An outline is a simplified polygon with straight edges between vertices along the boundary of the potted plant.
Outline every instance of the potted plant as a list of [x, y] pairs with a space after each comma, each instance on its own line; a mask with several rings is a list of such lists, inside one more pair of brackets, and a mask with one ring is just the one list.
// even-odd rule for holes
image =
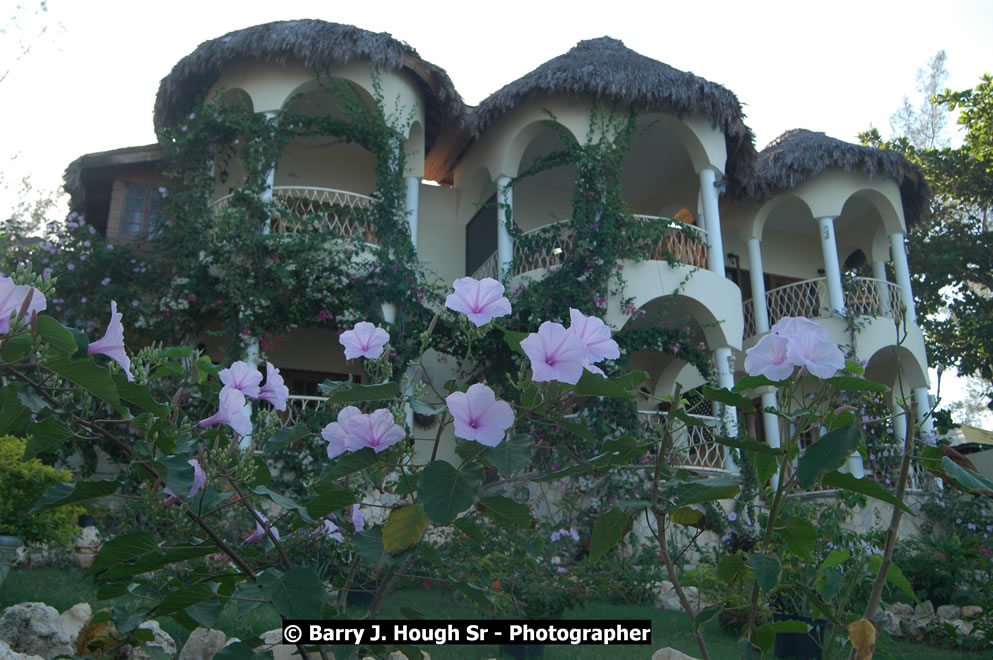
[[0, 586], [6, 577], [15, 558], [18, 546], [34, 543], [55, 543], [68, 544], [72, 542], [76, 529], [75, 520], [85, 511], [80, 506], [67, 506], [43, 512], [28, 515], [38, 499], [47, 489], [57, 484], [72, 481], [72, 474], [67, 470], [58, 470], [45, 464], [37, 458], [23, 459], [27, 445], [27, 439], [9, 436], [0, 436]]

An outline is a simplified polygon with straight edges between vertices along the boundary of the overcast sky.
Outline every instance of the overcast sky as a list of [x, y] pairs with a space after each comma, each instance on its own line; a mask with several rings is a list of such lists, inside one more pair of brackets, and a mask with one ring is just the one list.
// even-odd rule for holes
[[[786, 129], [807, 127], [850, 142], [871, 123], [888, 135], [888, 120], [906, 94], [915, 95], [915, 74], [940, 48], [948, 51], [949, 86], [956, 90], [973, 86], [981, 74], [993, 71], [993, 1], [811, 2], [690, 2], [612, 0], [608, 2], [454, 2], [332, 1], [228, 2], [176, 0], [156, 3], [115, 0], [48, 0], [48, 12], [36, 12], [39, 0], [0, 0], [0, 77], [9, 72], [0, 84], [0, 156], [6, 193], [0, 189], [0, 215], [12, 205], [11, 185], [27, 174], [38, 188], [56, 189], [67, 164], [81, 154], [154, 142], [152, 111], [158, 84], [176, 62], [204, 41], [244, 27], [275, 20], [315, 18], [386, 32], [414, 47], [423, 58], [447, 70], [466, 103], [473, 104], [582, 40], [608, 35], [640, 53], [726, 86], [740, 98], [760, 149]], [[32, 48], [18, 61], [23, 44]]]

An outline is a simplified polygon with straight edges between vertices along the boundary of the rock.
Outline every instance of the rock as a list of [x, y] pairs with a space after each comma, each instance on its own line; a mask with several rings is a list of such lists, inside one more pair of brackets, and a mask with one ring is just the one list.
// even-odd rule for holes
[[983, 608], [979, 606], [969, 605], [971, 606], [962, 606], [961, 617], [966, 618], [980, 614], [983, 612]]
[[10, 606], [0, 616], [0, 640], [5, 641], [12, 651], [49, 658], [58, 655], [72, 655], [75, 649], [72, 640], [64, 631], [58, 611], [42, 603], [29, 602]]
[[[154, 636], [153, 641], [144, 643], [145, 646], [155, 646], [159, 648], [169, 657], [175, 657], [177, 650], [176, 643], [170, 635], [161, 629], [157, 621], [151, 620], [139, 624], [138, 629], [151, 630]], [[120, 660], [154, 660], [152, 656], [141, 647], [124, 646], [119, 656]]]
[[696, 659], [680, 651], [670, 647], [666, 647], [656, 651], [652, 656], [650, 660], [696, 660]]
[[226, 635], [220, 630], [197, 627], [190, 635], [180, 653], [178, 660], [211, 660], [216, 653], [226, 645]]
[[959, 619], [962, 615], [962, 609], [960, 606], [952, 605], [942, 605], [937, 608], [936, 612], [938, 616], [944, 619]]
[[74, 567], [81, 569], [89, 569], [92, 565], [98, 553], [93, 552], [88, 549], [78, 550], [72, 553], [72, 559]]
[[387, 660], [409, 660], [407, 655], [400, 651], [393, 651], [387, 656]]
[[260, 636], [265, 646], [264, 650], [273, 652], [273, 660], [319, 660], [320, 655], [314, 652], [308, 653], [306, 658], [299, 653], [296, 645], [288, 644], [282, 644], [282, 629], [278, 628], [265, 632]]
[[926, 600], [921, 604], [915, 606], [914, 615], [916, 617], [927, 615], [931, 615], [935, 613], [935, 610], [930, 600]]
[[898, 616], [912, 616], [914, 613], [914, 607], [908, 604], [904, 603], [894, 603], [890, 608], [891, 611]]
[[92, 611], [89, 603], [78, 603], [60, 615], [60, 625], [73, 646], [82, 628], [87, 624], [92, 617]]
[[99, 530], [94, 525], [80, 530], [75, 539], [75, 547], [78, 549], [86, 548], [98, 551], [102, 544], [101, 536]]
[[901, 627], [901, 618], [892, 611], [880, 611], [874, 619], [893, 637], [896, 638], [903, 637], [904, 633]]
[[974, 624], [958, 619], [954, 619], [948, 622], [953, 626], [954, 626], [958, 634], [962, 636], [967, 637], [971, 634], [974, 628]]
[[29, 655], [14, 651], [2, 640], [0, 640], [0, 660], [45, 660], [41, 656], [35, 655]]
[[931, 619], [930, 615], [925, 615], [921, 616], [916, 616], [912, 618], [905, 618], [901, 620], [901, 627], [907, 637], [913, 640], [918, 640], [923, 637]]

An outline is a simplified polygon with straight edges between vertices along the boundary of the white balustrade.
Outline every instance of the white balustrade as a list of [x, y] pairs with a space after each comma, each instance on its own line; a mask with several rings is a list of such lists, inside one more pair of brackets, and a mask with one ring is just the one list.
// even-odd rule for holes
[[[708, 471], [725, 472], [724, 463], [726, 448], [714, 440], [720, 426], [720, 419], [709, 415], [690, 414], [690, 416], [707, 424], [693, 427], [676, 421], [676, 429], [673, 433], [674, 444], [671, 450], [673, 458], [672, 462], [675, 466]], [[639, 410], [638, 415], [643, 424], [660, 424], [666, 413]]]

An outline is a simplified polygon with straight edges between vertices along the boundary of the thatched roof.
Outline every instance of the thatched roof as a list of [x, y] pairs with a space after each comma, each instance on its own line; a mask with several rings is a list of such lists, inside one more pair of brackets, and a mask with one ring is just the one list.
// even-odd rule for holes
[[754, 136], [745, 124], [741, 104], [733, 93], [722, 86], [652, 59], [627, 48], [621, 41], [607, 37], [580, 42], [567, 53], [554, 58], [485, 99], [470, 115], [470, 125], [477, 136], [495, 121], [527, 100], [539, 95], [561, 94], [603, 98], [633, 105], [640, 111], [656, 111], [674, 114], [680, 118], [692, 115], [702, 115], [726, 135], [728, 150], [727, 175], [733, 180], [740, 180], [739, 174], [747, 174], [755, 157]]
[[927, 208], [930, 190], [919, 169], [898, 152], [853, 144], [829, 137], [823, 133], [800, 129], [792, 129], [779, 136], [760, 152], [748, 185], [748, 194], [760, 201], [767, 199], [780, 191], [792, 188], [813, 177], [830, 167], [837, 167], [849, 172], [858, 171], [871, 176], [881, 176], [894, 179], [900, 187], [906, 223], [910, 226], [918, 222]]
[[462, 121], [464, 104], [447, 74], [443, 69], [421, 59], [415, 50], [386, 33], [374, 33], [352, 26], [311, 19], [272, 22], [235, 31], [203, 43], [176, 64], [160, 84], [155, 103], [155, 120], [157, 125], [169, 124], [185, 116], [217, 80], [223, 68], [235, 60], [252, 59], [282, 64], [296, 59], [309, 68], [319, 71], [355, 60], [365, 60], [384, 70], [408, 70], [422, 87], [427, 101], [428, 126], [424, 128], [429, 147], [441, 125], [451, 120]]

